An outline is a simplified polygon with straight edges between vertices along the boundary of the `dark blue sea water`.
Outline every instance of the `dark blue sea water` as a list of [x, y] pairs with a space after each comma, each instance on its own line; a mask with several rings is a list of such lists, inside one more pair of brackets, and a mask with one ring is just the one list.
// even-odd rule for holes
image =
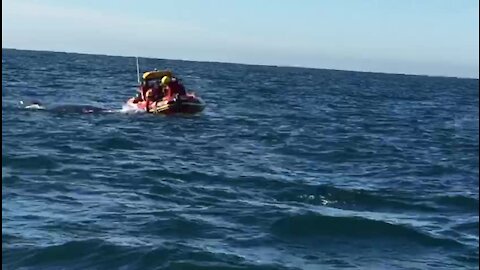
[[[122, 110], [123, 103], [135, 92], [136, 72], [135, 58], [8, 50], [2, 51], [2, 264], [4, 269], [373, 269], [478, 269], [479, 212], [479, 101], [478, 80], [397, 75], [148, 59], [140, 59], [141, 70], [170, 68], [180, 76], [188, 88], [197, 92], [207, 103], [206, 111], [196, 116], [156, 116]], [[25, 109], [32, 100], [43, 102], [45, 110]], [[88, 105], [108, 110], [91, 113], [82, 112]]]

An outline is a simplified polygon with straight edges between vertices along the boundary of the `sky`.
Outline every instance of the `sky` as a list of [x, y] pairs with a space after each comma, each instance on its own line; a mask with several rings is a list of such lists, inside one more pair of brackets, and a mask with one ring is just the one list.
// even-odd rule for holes
[[9, 48], [58, 51], [201, 61], [210, 61], [287, 66], [294, 66], [361, 71], [479, 78], [479, 4], [477, 0], [239, 0], [9, 0], [2, 0], [2, 48]]

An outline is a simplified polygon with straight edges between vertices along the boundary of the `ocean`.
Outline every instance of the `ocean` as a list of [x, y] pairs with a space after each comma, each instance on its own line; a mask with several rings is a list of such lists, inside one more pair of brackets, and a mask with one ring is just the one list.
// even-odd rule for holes
[[[2, 49], [2, 269], [430, 269], [479, 269], [479, 80], [471, 79], [369, 73], [328, 70], [139, 58], [140, 70], [171, 69], [182, 79], [187, 88], [198, 94], [206, 103], [206, 110], [195, 116], [164, 116], [128, 111], [123, 106], [126, 100], [135, 94], [137, 81], [135, 58], [124, 57]], [[25, 108], [33, 102], [42, 102], [41, 108]], [[92, 107], [102, 110], [83, 110]]]

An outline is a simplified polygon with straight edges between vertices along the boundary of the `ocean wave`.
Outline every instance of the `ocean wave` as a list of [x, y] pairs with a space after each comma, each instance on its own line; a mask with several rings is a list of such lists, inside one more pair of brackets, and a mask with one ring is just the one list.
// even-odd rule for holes
[[136, 142], [119, 136], [120, 137], [114, 137], [106, 138], [102, 140], [98, 141], [95, 142], [93, 146], [97, 149], [106, 151], [109, 150], [118, 150], [116, 149], [125, 150], [133, 150], [137, 149], [141, 147], [141, 143], [140, 142]]
[[247, 261], [242, 257], [228, 254], [209, 251], [179, 243], [167, 242], [157, 245], [130, 246], [114, 244], [100, 239], [89, 239], [91, 240], [72, 241], [58, 245], [43, 247], [7, 248], [2, 250], [3, 266], [7, 268], [34, 269], [121, 269], [239, 269], [253, 269], [262, 270], [279, 269], [292, 270], [299, 268], [287, 267], [276, 264], [264, 264]]
[[447, 195], [445, 196], [439, 196], [435, 198], [434, 199], [435, 202], [440, 205], [457, 208], [465, 211], [469, 211], [473, 212], [478, 213], [479, 209], [479, 199], [461, 195], [453, 195], [449, 196]]
[[206, 223], [196, 220], [186, 219], [186, 218], [177, 216], [172, 218], [164, 219], [159, 219], [155, 221], [150, 222], [141, 225], [144, 229], [149, 231], [149, 233], [156, 235], [164, 235], [166, 238], [189, 239], [193, 237], [204, 237], [209, 231], [216, 228]]
[[472, 234], [477, 236], [478, 239], [479, 235], [479, 230], [480, 232], [479, 226], [478, 215], [476, 221], [472, 221], [462, 222], [461, 223], [454, 226], [454, 229], [462, 231], [472, 232]]
[[7, 245], [13, 243], [20, 242], [23, 238], [21, 237], [6, 233], [3, 233], [2, 231], [2, 243]]
[[422, 244], [428, 246], [461, 247], [464, 245], [454, 240], [433, 236], [406, 225], [394, 224], [379, 220], [374, 220], [360, 217], [336, 216], [329, 216], [314, 214], [305, 214], [303, 215], [296, 215], [279, 219], [272, 224], [271, 230], [280, 237], [295, 238], [330, 237], [344, 237], [347, 239], [361, 239], [368, 240], [374, 238], [381, 240], [390, 240], [394, 242], [399, 240]]
[[411, 196], [397, 192], [374, 191], [359, 189], [358, 190], [341, 188], [330, 185], [322, 185], [318, 186], [301, 186], [294, 188], [288, 188], [283, 191], [276, 194], [275, 198], [280, 201], [292, 201], [301, 202], [309, 204], [322, 205], [343, 209], [362, 211], [414, 211], [437, 212], [437, 208], [421, 202], [413, 200]]
[[475, 269], [473, 266], [477, 266], [476, 267], [477, 270], [480, 261], [479, 258], [479, 254], [478, 250], [474, 251], [468, 252], [466, 254], [462, 255], [453, 255], [452, 258], [453, 258], [461, 263], [465, 266], [468, 265], [470, 265], [473, 267], [471, 269]]
[[56, 159], [51, 156], [45, 155], [28, 155], [14, 156], [10, 155], [8, 156], [2, 155], [2, 166], [13, 168], [22, 169], [36, 170], [49, 169], [55, 169], [60, 167], [60, 163]]

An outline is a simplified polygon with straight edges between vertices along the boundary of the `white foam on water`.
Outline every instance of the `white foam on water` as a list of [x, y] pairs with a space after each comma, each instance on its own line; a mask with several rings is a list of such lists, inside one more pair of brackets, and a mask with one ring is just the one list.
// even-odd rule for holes
[[40, 110], [45, 110], [46, 108], [40, 105], [36, 104], [32, 104], [32, 105], [25, 106], [25, 109], [29, 109]]
[[136, 107], [130, 106], [128, 104], [124, 104], [123, 106], [122, 104], [122, 109], [119, 110], [119, 112], [124, 113], [145, 113], [145, 110], [140, 109]]

